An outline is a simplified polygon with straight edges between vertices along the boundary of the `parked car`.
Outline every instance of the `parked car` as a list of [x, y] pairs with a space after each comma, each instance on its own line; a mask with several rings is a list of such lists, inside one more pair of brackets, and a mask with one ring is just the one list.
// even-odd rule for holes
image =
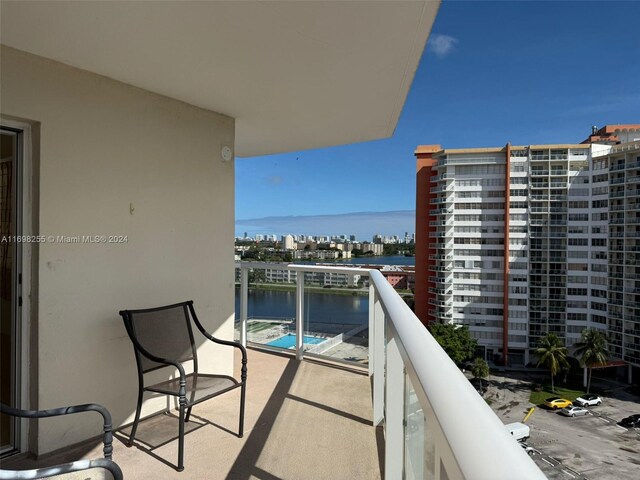
[[586, 408], [578, 406], [570, 406], [564, 408], [560, 410], [560, 414], [567, 416], [572, 417], [583, 415], [587, 415], [589, 412]]
[[533, 456], [536, 452], [534, 448], [529, 446], [525, 443], [523, 442], [519, 442], [519, 443], [521, 446], [529, 456]]
[[574, 404], [578, 404], [578, 405], [583, 407], [588, 406], [599, 406], [602, 402], [602, 398], [597, 395], [593, 394], [585, 394], [575, 399]]
[[562, 398], [554, 397], [550, 397], [552, 398], [547, 398], [544, 403], [545, 406], [549, 408], [554, 409], [564, 408], [570, 406], [572, 406], [572, 402], [570, 400]]
[[618, 424], [625, 427], [630, 428], [640, 428], [640, 414], [635, 414], [621, 420]]
[[518, 441], [527, 441], [530, 435], [530, 430], [529, 426], [523, 423], [519, 422], [513, 422], [515, 423], [506, 424], [505, 427], [510, 434]]

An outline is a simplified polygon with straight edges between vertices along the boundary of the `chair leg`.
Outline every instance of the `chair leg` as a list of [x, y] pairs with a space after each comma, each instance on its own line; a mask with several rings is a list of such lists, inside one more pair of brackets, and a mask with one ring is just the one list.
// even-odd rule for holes
[[185, 422], [189, 422], [192, 409], [192, 406], [188, 407], [186, 414], [185, 421]]
[[143, 390], [139, 388], [138, 400], [137, 402], [136, 413], [133, 424], [129, 439], [128, 446], [132, 446], [137, 428], [140, 419], [143, 394]]
[[179, 420], [178, 458], [178, 466], [177, 471], [184, 471], [184, 434], [185, 412], [185, 406], [186, 400], [184, 397], [180, 397]]
[[246, 384], [243, 384], [241, 388], [240, 410], [239, 423], [239, 438], [243, 438], [244, 421], [245, 399], [245, 394]]

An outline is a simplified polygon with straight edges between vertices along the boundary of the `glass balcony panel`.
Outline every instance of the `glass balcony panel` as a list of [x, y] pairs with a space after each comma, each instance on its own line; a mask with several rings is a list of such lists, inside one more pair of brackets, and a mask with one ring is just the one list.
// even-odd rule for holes
[[304, 303], [304, 315], [303, 352], [327, 357], [331, 359], [356, 363], [365, 366], [369, 364], [368, 353], [369, 339], [368, 322], [369, 308], [368, 289], [360, 288], [358, 281], [351, 274], [316, 272], [311, 273], [307, 272], [305, 276]]
[[[295, 283], [291, 283], [290, 278], [285, 269], [281, 271], [273, 268], [265, 269], [254, 268], [249, 271], [248, 278], [249, 284], [247, 310], [247, 342], [259, 344], [274, 348], [291, 349], [295, 348]], [[235, 291], [236, 332], [235, 336], [239, 341], [240, 319], [241, 286], [237, 285]], [[267, 286], [267, 282], [277, 284]]]
[[409, 376], [405, 374], [405, 460], [405, 480], [428, 480], [435, 479], [435, 463], [436, 465], [434, 435], [430, 435], [428, 430], [424, 413]]

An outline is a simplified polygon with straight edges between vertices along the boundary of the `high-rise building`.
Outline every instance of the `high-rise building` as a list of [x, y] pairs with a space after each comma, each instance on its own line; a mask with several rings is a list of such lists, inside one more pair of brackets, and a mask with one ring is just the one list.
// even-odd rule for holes
[[[554, 331], [569, 347], [576, 343], [585, 328], [598, 328], [610, 334], [613, 357], [640, 367], [640, 265], [636, 270], [635, 261], [640, 259], [640, 212], [633, 210], [640, 208], [640, 143], [622, 144], [583, 144], [512, 146], [497, 148], [443, 149], [439, 146], [419, 146], [417, 151], [416, 258], [416, 314], [424, 323], [445, 322], [467, 325], [488, 358], [500, 357], [511, 364], [525, 364], [533, 360], [533, 352], [542, 336]], [[610, 138], [622, 132], [625, 139], [640, 137], [640, 125], [603, 126]]]
[[295, 241], [293, 236], [289, 234], [282, 236], [282, 248], [286, 250], [291, 250], [295, 248]]
[[598, 159], [609, 172], [609, 191], [608, 273], [608, 332], [612, 354], [635, 367], [633, 378], [640, 379], [640, 158], [640, 141], [614, 146], [609, 154]]

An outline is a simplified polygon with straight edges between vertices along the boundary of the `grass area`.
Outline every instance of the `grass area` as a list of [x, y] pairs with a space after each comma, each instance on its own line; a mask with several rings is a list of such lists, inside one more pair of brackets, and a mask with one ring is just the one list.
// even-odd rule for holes
[[541, 391], [532, 391], [529, 401], [536, 405], [542, 404], [547, 398], [554, 397], [565, 398], [572, 401], [585, 393], [583, 390], [576, 390], [555, 386], [555, 392], [551, 392], [551, 385], [544, 385]]

